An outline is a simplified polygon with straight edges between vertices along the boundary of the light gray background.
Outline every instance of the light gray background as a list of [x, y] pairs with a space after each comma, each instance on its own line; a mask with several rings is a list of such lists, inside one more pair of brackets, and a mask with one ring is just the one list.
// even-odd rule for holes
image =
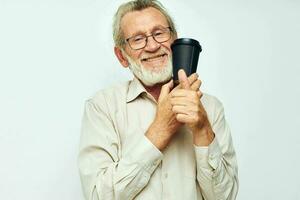
[[[38, 200], [79, 200], [83, 199], [76, 165], [82, 113], [84, 101], [98, 90], [114, 83], [131, 78], [130, 72], [121, 67], [114, 56], [111, 35], [111, 20], [117, 6], [124, 1], [94, 0], [0, 0], [0, 199], [11, 200], [23, 199]], [[232, 135], [237, 153], [239, 166], [240, 188], [238, 200], [291, 200], [300, 199], [299, 182], [300, 161], [299, 110], [300, 95], [299, 66], [300, 4], [298, 0], [207, 1], [191, 0], [181, 1], [161, 0], [176, 21], [180, 37], [192, 37], [198, 39], [203, 47], [198, 66], [198, 72], [203, 82], [203, 91], [215, 95], [224, 103], [227, 119], [232, 129]]]

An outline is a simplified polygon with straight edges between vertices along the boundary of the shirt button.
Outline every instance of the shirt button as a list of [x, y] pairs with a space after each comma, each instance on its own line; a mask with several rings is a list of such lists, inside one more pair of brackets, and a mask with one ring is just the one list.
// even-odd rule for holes
[[165, 173], [164, 176], [165, 179], [169, 178], [168, 177], [168, 173]]

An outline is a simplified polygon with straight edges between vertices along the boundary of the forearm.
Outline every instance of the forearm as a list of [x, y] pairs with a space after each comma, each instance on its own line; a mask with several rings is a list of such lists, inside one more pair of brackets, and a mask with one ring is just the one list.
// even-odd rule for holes
[[161, 151], [168, 145], [172, 137], [172, 134], [170, 134], [170, 131], [164, 129], [160, 126], [154, 122], [154, 123], [151, 124], [147, 131], [145, 135], [154, 146]]
[[197, 180], [201, 189], [203, 195], [206, 200], [224, 199], [225, 200], [234, 200], [236, 197], [238, 189], [237, 166], [234, 149], [227, 149], [226, 156], [222, 153], [216, 138], [210, 145], [209, 147], [199, 147], [195, 146], [196, 155], [197, 163]]
[[88, 200], [105, 200], [132, 199], [145, 187], [161, 160], [163, 155], [145, 136], [144, 130], [137, 129], [136, 137], [131, 138], [129, 143], [127, 143], [126, 148], [122, 147], [121, 139], [115, 129], [113, 122], [109, 116], [105, 105], [99, 104], [105, 102], [101, 97], [96, 103], [91, 100], [86, 102], [85, 112], [82, 121], [82, 125], [78, 163], [81, 180], [85, 197]]
[[212, 129], [210, 123], [209, 125], [209, 121], [206, 126], [198, 130], [197, 129], [193, 131], [193, 142], [195, 146], [209, 146], [213, 140], [215, 136], [215, 135]]
[[162, 154], [145, 138], [134, 144], [130, 154], [127, 154], [118, 160], [112, 160], [106, 159], [98, 160], [101, 154], [107, 153], [110, 149], [97, 149], [97, 152], [92, 153], [90, 148], [85, 148], [81, 150], [81, 154], [79, 158], [80, 168], [80, 172], [85, 194], [87, 200], [94, 199], [104, 200], [117, 199], [132, 199], [145, 187], [156, 168], [159, 164], [162, 158]]

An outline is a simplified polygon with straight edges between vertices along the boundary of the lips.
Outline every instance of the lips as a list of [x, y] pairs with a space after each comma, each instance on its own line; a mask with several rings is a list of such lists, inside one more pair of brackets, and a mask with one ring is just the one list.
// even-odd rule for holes
[[164, 54], [160, 54], [155, 56], [153, 56], [146, 58], [144, 58], [140, 61], [145, 62], [150, 62], [158, 60], [164, 57], [164, 56], [168, 56], [167, 55], [165, 52]]

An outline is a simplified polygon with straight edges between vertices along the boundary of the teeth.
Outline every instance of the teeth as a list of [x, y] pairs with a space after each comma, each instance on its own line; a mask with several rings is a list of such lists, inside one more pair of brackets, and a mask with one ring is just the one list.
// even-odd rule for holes
[[143, 59], [141, 60], [144, 61], [152, 61], [158, 58], [160, 58], [166, 55], [164, 54], [162, 55], [161, 55], [149, 58]]

